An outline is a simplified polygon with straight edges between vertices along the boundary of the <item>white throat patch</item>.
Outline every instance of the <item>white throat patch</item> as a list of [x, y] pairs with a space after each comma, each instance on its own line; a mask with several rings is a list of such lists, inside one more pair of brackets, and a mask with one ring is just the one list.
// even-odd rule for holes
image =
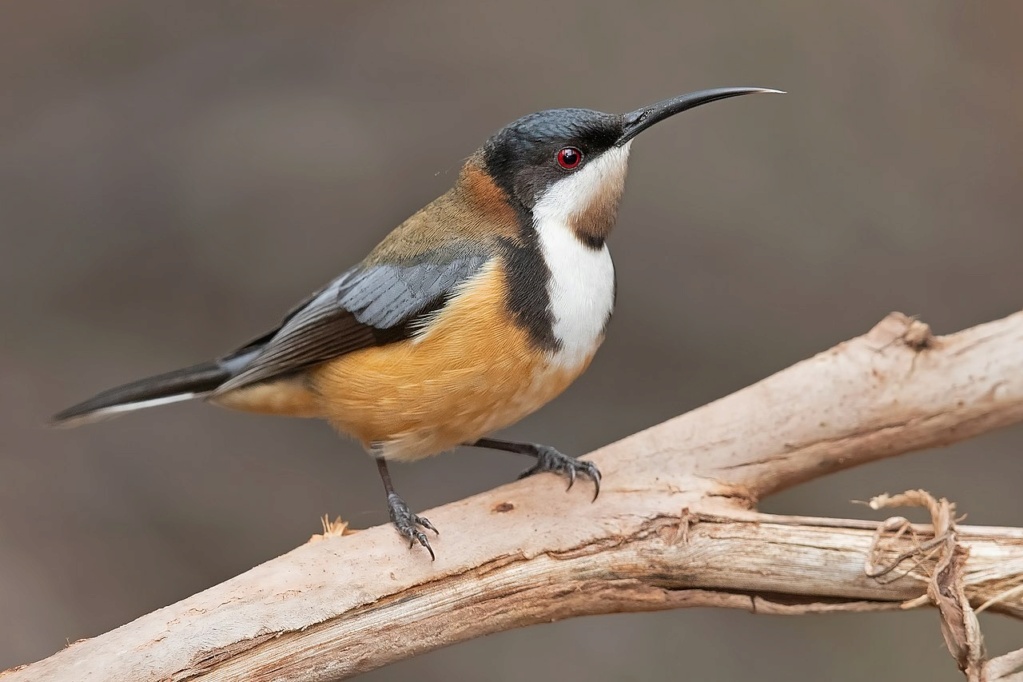
[[538, 234], [541, 252], [551, 273], [548, 290], [554, 322], [553, 333], [562, 346], [553, 359], [557, 364], [567, 368], [575, 368], [589, 359], [602, 341], [605, 326], [613, 309], [614, 297], [614, 267], [606, 244], [596, 248], [586, 245], [572, 228], [573, 217], [580, 215], [604, 192], [620, 192], [624, 182], [631, 142], [619, 148], [612, 148], [591, 161], [578, 172], [568, 176], [551, 186], [533, 209], [534, 226]]

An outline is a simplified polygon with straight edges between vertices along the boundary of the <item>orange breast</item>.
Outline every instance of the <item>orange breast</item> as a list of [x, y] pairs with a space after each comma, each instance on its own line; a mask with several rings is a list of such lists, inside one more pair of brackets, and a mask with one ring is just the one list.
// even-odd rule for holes
[[506, 276], [499, 262], [488, 265], [444, 308], [425, 333], [413, 339], [386, 346], [354, 352], [318, 367], [308, 377], [309, 386], [319, 395], [320, 413], [340, 430], [355, 437], [368, 446], [376, 444], [385, 458], [404, 460], [425, 457], [471, 441], [516, 422], [557, 396], [588, 367], [592, 355], [570, 369], [553, 364], [547, 354], [531, 346], [525, 332], [513, 325], [505, 307]]

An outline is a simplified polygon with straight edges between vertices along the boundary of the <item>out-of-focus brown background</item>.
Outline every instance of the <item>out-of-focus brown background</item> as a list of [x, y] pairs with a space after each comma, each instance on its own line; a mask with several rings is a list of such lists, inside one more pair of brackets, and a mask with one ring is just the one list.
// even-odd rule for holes
[[[540, 108], [576, 105], [621, 112], [673, 94], [710, 86], [753, 85], [787, 89], [789, 96], [734, 99], [685, 114], [644, 134], [635, 145], [629, 187], [612, 245], [619, 273], [618, 311], [607, 342], [588, 374], [555, 403], [510, 431], [578, 454], [719, 397], [868, 328], [892, 309], [919, 315], [944, 333], [1019, 310], [1023, 232], [1023, 46], [1019, 3], [849, 3], [447, 2], [36, 2], [4, 3], [0, 25], [0, 668], [36, 659], [237, 574], [306, 540], [327, 511], [362, 527], [387, 521], [375, 469], [363, 453], [319, 423], [252, 417], [197, 404], [175, 406], [65, 433], [41, 428], [48, 414], [112, 384], [209, 358], [262, 331], [300, 298], [361, 257], [390, 228], [451, 184], [461, 161], [503, 123]], [[368, 674], [366, 680], [792, 680], [959, 680], [932, 612], [782, 618], [696, 610], [582, 619], [488, 637]], [[939, 452], [908, 456], [814, 482], [764, 504], [772, 512], [868, 516], [848, 501], [919, 486], [956, 500], [972, 523], [1023, 525], [1020, 465], [1023, 431], [1017, 427]], [[507, 481], [524, 465], [515, 457], [464, 451], [395, 471], [401, 491], [416, 509], [425, 509]], [[1021, 644], [1023, 628], [996, 616], [982, 621], [994, 652]]]

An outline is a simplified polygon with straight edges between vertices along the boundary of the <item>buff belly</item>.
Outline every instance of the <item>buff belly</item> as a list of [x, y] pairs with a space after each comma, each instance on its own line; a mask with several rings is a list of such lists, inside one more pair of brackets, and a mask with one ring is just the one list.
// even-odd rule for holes
[[505, 276], [499, 263], [493, 263], [482, 272], [428, 325], [427, 331], [410, 340], [351, 353], [314, 369], [305, 380], [319, 404], [316, 411], [340, 430], [389, 459], [410, 460], [425, 457], [468, 443], [520, 420], [562, 393], [587, 367], [600, 340], [588, 354], [567, 365], [557, 357], [532, 345], [525, 331], [512, 324], [505, 305]]

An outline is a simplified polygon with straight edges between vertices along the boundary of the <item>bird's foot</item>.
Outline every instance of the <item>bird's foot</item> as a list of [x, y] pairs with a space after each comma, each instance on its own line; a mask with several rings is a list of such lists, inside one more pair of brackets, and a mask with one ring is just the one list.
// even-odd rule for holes
[[553, 472], [567, 477], [569, 481], [567, 490], [571, 489], [576, 480], [577, 476], [581, 475], [593, 481], [595, 488], [593, 499], [596, 499], [600, 491], [601, 474], [598, 468], [591, 462], [579, 460], [563, 453], [552, 447], [539, 444], [535, 444], [533, 453], [537, 460], [535, 465], [520, 474], [519, 479], [543, 472]]
[[387, 498], [390, 518], [393, 524], [400, 534], [409, 540], [411, 549], [417, 542], [429, 552], [432, 560], [435, 560], [435, 555], [426, 535], [419, 527], [430, 530], [439, 535], [439, 531], [433, 526], [429, 520], [413, 513], [403, 499], [394, 493], [390, 493]]

